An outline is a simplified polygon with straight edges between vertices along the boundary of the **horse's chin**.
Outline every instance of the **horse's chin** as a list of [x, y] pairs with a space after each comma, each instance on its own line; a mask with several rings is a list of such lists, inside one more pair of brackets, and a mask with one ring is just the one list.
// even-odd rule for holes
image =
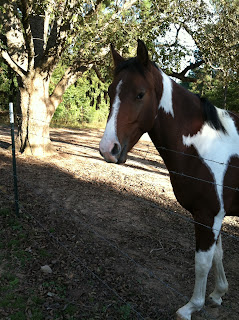
[[128, 157], [122, 158], [120, 157], [117, 162], [117, 164], [122, 164], [126, 162], [127, 158]]
[[122, 164], [126, 162], [127, 158], [127, 154], [128, 150], [127, 149], [127, 145], [125, 145], [122, 150], [117, 161], [117, 164]]

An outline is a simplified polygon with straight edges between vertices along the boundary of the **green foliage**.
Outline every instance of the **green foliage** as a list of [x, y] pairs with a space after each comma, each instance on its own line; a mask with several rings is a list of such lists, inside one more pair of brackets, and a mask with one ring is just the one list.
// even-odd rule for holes
[[[82, 76], [76, 83], [68, 88], [63, 96], [62, 102], [58, 107], [56, 111], [52, 120], [52, 125], [77, 126], [84, 124], [104, 124], [106, 120], [108, 112], [108, 108], [107, 95], [106, 95], [108, 84], [101, 82], [93, 71], [89, 71]], [[57, 81], [59, 77], [61, 72], [64, 72], [64, 68], [57, 68], [53, 77], [53, 81]], [[52, 83], [52, 87], [55, 85]]]
[[[76, 72], [80, 66], [97, 66], [102, 78], [106, 79], [106, 83], [102, 83], [97, 77], [93, 70], [86, 74], [66, 90], [52, 120], [53, 125], [65, 125], [74, 126], [80, 123], [86, 123], [105, 122], [108, 110], [108, 105], [105, 101], [105, 92], [112, 76], [112, 62], [109, 50], [109, 44], [112, 43], [125, 57], [135, 55], [136, 41], [139, 38], [145, 41], [153, 60], [157, 62], [165, 72], [180, 72], [182, 68], [182, 60], [187, 59], [192, 52], [179, 37], [181, 31], [187, 32], [194, 40], [198, 48], [197, 55], [197, 60], [204, 59], [206, 63], [194, 76], [198, 79], [198, 83], [188, 86], [195, 91], [207, 96], [219, 106], [225, 104], [225, 93], [227, 93], [226, 103], [229, 108], [238, 108], [238, 99], [236, 94], [238, 90], [239, 50], [238, 44], [239, 32], [239, 11], [238, 0], [213, 0], [209, 1], [195, 0], [167, 0], [117, 1], [102, 1], [92, 0], [71, 2], [64, 8], [63, 2], [59, 0], [54, 1], [53, 7], [48, 0], [31, 2], [27, 1], [31, 8], [30, 15], [43, 15], [47, 10], [51, 13], [49, 17], [52, 27], [54, 22], [61, 23], [58, 27], [61, 32], [55, 46], [48, 52], [55, 57], [52, 63], [54, 71], [51, 77], [50, 94], [53, 91], [70, 66]], [[0, 61], [0, 110], [5, 107], [7, 97], [12, 94], [11, 83], [6, 64]], [[0, 47], [5, 49], [4, 37], [1, 37]], [[169, 31], [175, 31], [175, 37], [168, 38]], [[0, 23], [0, 31], [4, 35], [4, 23]], [[17, 10], [17, 15], [24, 11], [21, 5]], [[4, 4], [5, 14], [9, 13], [8, 5]], [[58, 52], [58, 47], [63, 49]]]
[[183, 86], [192, 91], [200, 95], [208, 98], [215, 106], [233, 111], [239, 111], [239, 96], [238, 94], [239, 82], [237, 79], [233, 79], [229, 82], [228, 79], [224, 79], [224, 81], [220, 70], [211, 70], [208, 68], [201, 68], [196, 71], [190, 73], [190, 76], [195, 78], [199, 80], [194, 83], [183, 83]]
[[[51, 277], [45, 277], [40, 273], [35, 270], [32, 274], [31, 270], [40, 265], [41, 261], [48, 257], [52, 257], [52, 252], [49, 251], [49, 247], [44, 249], [47, 255], [42, 256], [41, 245], [35, 247], [36, 251], [33, 253], [30, 245], [39, 240], [39, 233], [33, 226], [29, 227], [29, 220], [24, 220], [24, 215], [19, 221], [14, 215], [10, 208], [0, 208], [0, 221], [2, 228], [0, 228], [0, 292], [0, 319], [23, 320], [30, 319], [39, 320], [43, 320], [47, 318], [45, 305], [48, 297], [47, 292], [53, 293], [62, 304], [61, 315], [57, 308], [52, 315], [52, 319], [75, 319], [74, 314], [79, 310], [67, 300], [66, 292], [68, 283], [67, 281], [63, 283], [59, 274]], [[45, 241], [44, 236], [41, 240]]]
[[11, 81], [8, 76], [8, 67], [1, 59], [0, 62], [0, 110], [6, 110], [7, 107], [8, 109], [8, 103], [10, 92]]
[[0, 113], [2, 113], [2, 118], [4, 115], [8, 120], [8, 114], [9, 102], [17, 103], [16, 102], [17, 82], [14, 74], [8, 66], [1, 58], [0, 60]]
[[128, 305], [124, 305], [120, 307], [120, 311], [121, 317], [120, 319], [125, 320], [127, 320], [131, 318], [131, 309], [130, 305], [126, 304]]
[[211, 0], [212, 10], [207, 9], [206, 14], [206, 19], [204, 19], [203, 23], [199, 22], [191, 33], [201, 54], [201, 57], [205, 60], [207, 65], [213, 70], [220, 70], [221, 81], [227, 82], [238, 77], [239, 65], [239, 47], [238, 43], [239, 35], [239, 11], [238, 0], [224, 0], [220, 1], [216, 0]]
[[[239, 98], [238, 91], [239, 83], [237, 82], [232, 82], [225, 88], [222, 84], [218, 83], [217, 83], [209, 89], [205, 91], [205, 96], [207, 96], [210, 101], [216, 106], [222, 108], [226, 108], [226, 109], [239, 112]], [[225, 93], [226, 95], [226, 102], [225, 99]]]

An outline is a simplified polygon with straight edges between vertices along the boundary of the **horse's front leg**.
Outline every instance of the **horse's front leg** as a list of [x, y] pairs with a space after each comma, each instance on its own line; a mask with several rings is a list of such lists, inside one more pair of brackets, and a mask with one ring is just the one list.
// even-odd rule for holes
[[189, 302], [184, 306], [177, 311], [177, 320], [190, 320], [193, 312], [201, 310], [203, 308], [205, 301], [205, 297], [207, 281], [208, 274], [210, 269], [212, 265], [213, 256], [214, 256], [215, 245], [214, 243], [208, 251], [199, 251], [195, 253], [195, 284], [193, 294]]
[[220, 234], [219, 236], [215, 250], [213, 259], [213, 263], [215, 275], [215, 288], [213, 292], [209, 296], [213, 304], [217, 305], [221, 305], [222, 301], [222, 297], [228, 290], [228, 283], [225, 274], [222, 261], [223, 255], [221, 236]]
[[212, 229], [202, 226], [203, 222], [204, 221], [200, 221], [201, 224], [196, 224], [195, 227], [196, 242], [195, 263], [195, 284], [193, 294], [189, 302], [184, 306], [180, 308], [177, 312], [177, 320], [190, 320], [193, 312], [199, 311], [203, 308], [205, 301], [206, 288], [208, 275], [212, 265], [215, 250], [216, 246], [215, 235]]

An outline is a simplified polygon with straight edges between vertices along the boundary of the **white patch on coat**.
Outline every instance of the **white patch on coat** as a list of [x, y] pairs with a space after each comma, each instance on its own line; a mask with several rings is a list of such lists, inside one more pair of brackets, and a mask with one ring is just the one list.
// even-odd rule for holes
[[158, 109], [162, 108], [167, 114], [169, 113], [174, 117], [173, 105], [172, 100], [172, 90], [173, 92], [172, 85], [172, 81], [169, 76], [168, 76], [163, 72], [161, 71], [162, 78], [163, 84], [163, 91], [161, 99], [159, 105]]
[[223, 198], [223, 189], [224, 177], [227, 170], [229, 161], [232, 156], [239, 156], [239, 135], [234, 122], [228, 113], [224, 110], [216, 108], [220, 119], [226, 131], [226, 133], [214, 129], [206, 123], [203, 126], [199, 132], [192, 136], [183, 136], [183, 142], [186, 147], [194, 146], [198, 153], [213, 175], [216, 190], [220, 205], [220, 210], [218, 214], [215, 218], [213, 228], [215, 236], [215, 239], [217, 239], [223, 218], [225, 214]]
[[121, 102], [119, 97], [120, 91], [121, 86], [123, 82], [120, 80], [116, 88], [116, 94], [112, 107], [111, 115], [109, 121], [108, 121], [102, 138], [100, 144], [100, 149], [102, 153], [109, 152], [109, 148], [111, 148], [115, 143], [119, 143], [119, 141], [117, 135], [117, 118]]

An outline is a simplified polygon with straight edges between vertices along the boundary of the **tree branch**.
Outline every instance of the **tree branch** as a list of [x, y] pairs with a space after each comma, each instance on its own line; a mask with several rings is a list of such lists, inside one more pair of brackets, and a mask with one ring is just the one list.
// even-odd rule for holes
[[4, 50], [0, 49], [0, 53], [2, 57], [13, 70], [23, 79], [25, 78], [26, 74], [26, 72], [13, 60], [12, 59], [6, 50]]
[[69, 67], [56, 86], [50, 97], [50, 101], [51, 105], [50, 106], [50, 111], [52, 115], [53, 115], [56, 109], [62, 100], [64, 92], [65, 92], [67, 88], [71, 85], [85, 72], [93, 66], [91, 65], [87, 66], [81, 66], [76, 69], [72, 67]]
[[[43, 49], [46, 50], [48, 38], [48, 34], [50, 22], [50, 17], [52, 13], [54, 4], [54, 0], [49, 0], [48, 5], [45, 11], [44, 27], [43, 38]], [[52, 31], [52, 28], [51, 29]]]
[[88, 17], [89, 17], [93, 14], [98, 10], [99, 6], [103, 1], [104, 3], [104, 0], [97, 0], [96, 3], [95, 7], [92, 2], [92, 7], [88, 12], [86, 15]]
[[[70, 0], [72, 10], [69, 11], [66, 7], [66, 0], [61, 3], [61, 7], [57, 8], [57, 16], [54, 20], [54, 26], [52, 29], [42, 61], [42, 67], [50, 72], [58, 62], [65, 51], [69, 46], [69, 42], [66, 41], [68, 36], [69, 37], [73, 38], [77, 35], [78, 29], [76, 26], [80, 24], [78, 19], [75, 19], [79, 14], [77, 6], [77, 0]], [[113, 14], [109, 21], [105, 23], [105, 27], [101, 28], [100, 33], [104, 31], [113, 20], [124, 10], [128, 10], [131, 6], [137, 2], [137, 0], [130, 0], [126, 1], [117, 13]], [[84, 17], [82, 16], [84, 23], [88, 23], [85, 21], [90, 17], [96, 13], [100, 5], [105, 0], [97, 0], [95, 7], [93, 7], [86, 13]], [[98, 38], [99, 34], [95, 37]]]
[[120, 11], [119, 9], [116, 13], [112, 14], [112, 15], [109, 21], [105, 23], [105, 24], [101, 29], [99, 33], [98, 35], [97, 33], [97, 37], [99, 37], [105, 30], [114, 19], [118, 16], [125, 10], [127, 10], [131, 8], [137, 1], [138, 0], [128, 0], [130, 1], [125, 1], [123, 5], [123, 6], [120, 7]]
[[[53, 7], [54, 1], [50, 2], [45, 15], [44, 26], [45, 47], [44, 54], [42, 60], [42, 67], [51, 71], [57, 63], [64, 52], [69, 45], [70, 44], [66, 44], [67, 37], [73, 33], [73, 16], [75, 13], [74, 6], [76, 6], [77, 2], [76, 0], [72, 0], [69, 2], [65, 0], [59, 3], [57, 8]], [[49, 16], [53, 13], [53, 9], [55, 12], [52, 19], [50, 36], [49, 36], [46, 44], [46, 38], [45, 34], [46, 32], [46, 26], [48, 29], [50, 23]], [[67, 9], [67, 5], [71, 5], [71, 10]]]
[[22, 8], [21, 6], [22, 12], [22, 24], [24, 29], [23, 36], [24, 34], [25, 44], [27, 49], [28, 55], [28, 70], [31, 71], [34, 67], [34, 44], [32, 35], [31, 30], [31, 28], [29, 20], [29, 15], [32, 10], [32, 7], [29, 6], [29, 1], [23, 0], [21, 0]]
[[94, 70], [98, 78], [101, 82], [105, 83], [105, 80], [100, 73], [100, 72], [96, 65], [93, 65], [92, 69]]
[[187, 77], [185, 76], [188, 71], [193, 70], [197, 68], [205, 62], [206, 61], [202, 60], [195, 63], [192, 63], [179, 73], [175, 72], [168, 74], [169, 76], [177, 78], [184, 82], [195, 82], [198, 80], [195, 78], [191, 77]]
[[3, 55], [5, 60], [20, 76], [20, 74], [25, 76], [26, 72], [28, 68], [28, 57], [26, 52], [26, 48], [25, 41], [22, 29], [22, 25], [21, 21], [19, 17], [19, 13], [16, 1], [5, 1], [3, 4], [4, 11], [0, 15], [2, 27], [4, 32], [4, 37], [2, 34], [1, 38], [3, 46], [0, 48], [2, 57]]

